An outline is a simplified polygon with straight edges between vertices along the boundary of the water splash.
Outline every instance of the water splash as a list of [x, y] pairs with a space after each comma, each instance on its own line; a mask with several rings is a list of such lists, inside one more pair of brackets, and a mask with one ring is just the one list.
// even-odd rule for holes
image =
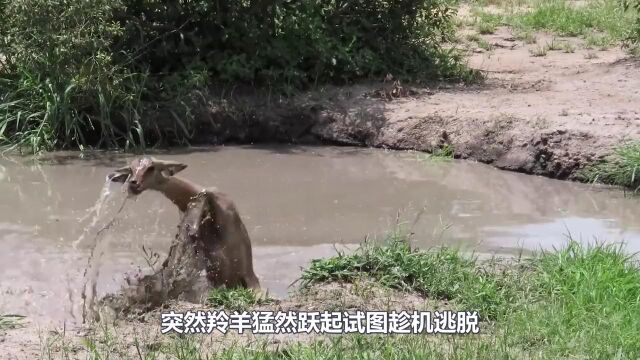
[[[144, 313], [169, 301], [180, 299], [193, 302], [199, 302], [208, 289], [208, 282], [201, 274], [212, 265], [204, 254], [206, 250], [203, 242], [197, 240], [202, 236], [215, 231], [206, 195], [200, 194], [189, 205], [178, 227], [178, 232], [172, 242], [167, 256], [160, 269], [148, 275], [143, 276], [137, 275], [132, 278], [126, 278], [126, 284], [119, 293], [107, 295], [97, 303], [96, 309], [110, 309], [107, 313], [112, 312], [116, 314], [139, 314]], [[95, 314], [101, 315], [99, 310]]]
[[112, 193], [111, 189], [112, 183], [107, 177], [100, 193], [99, 197], [96, 202], [91, 208], [87, 209], [86, 214], [80, 218], [78, 218], [79, 223], [82, 223], [88, 219], [92, 214], [93, 216], [91, 223], [85, 228], [83, 232], [77, 240], [73, 242], [73, 249], [77, 250], [78, 245], [83, 242], [87, 234], [96, 227], [97, 224], [100, 219], [101, 211], [107, 201]]
[[[86, 239], [89, 234], [95, 234], [92, 239], [89, 245], [90, 251], [85, 270], [83, 274], [83, 288], [81, 296], [82, 300], [82, 319], [83, 323], [94, 314], [95, 301], [97, 294], [97, 281], [100, 274], [100, 267], [106, 244], [102, 240], [107, 231], [117, 223], [119, 214], [123, 211], [126, 203], [129, 198], [125, 197], [115, 213], [109, 217], [106, 211], [112, 203], [114, 193], [112, 190], [113, 183], [107, 178], [98, 199], [92, 208], [88, 209], [87, 214], [78, 220], [85, 221], [93, 214], [91, 221], [77, 240], [74, 242], [73, 247], [75, 248]], [[100, 226], [101, 220], [109, 219], [104, 225]]]

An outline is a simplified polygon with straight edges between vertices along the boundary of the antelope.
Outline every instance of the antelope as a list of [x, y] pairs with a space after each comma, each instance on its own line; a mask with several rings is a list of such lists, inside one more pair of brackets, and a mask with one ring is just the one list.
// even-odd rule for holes
[[129, 165], [113, 171], [107, 177], [110, 181], [128, 184], [126, 188], [129, 195], [136, 196], [147, 190], [154, 190], [160, 192], [178, 207], [182, 218], [189, 209], [189, 204], [198, 197], [204, 195], [208, 201], [208, 209], [203, 220], [209, 220], [212, 226], [207, 232], [200, 226], [197, 231], [198, 240], [208, 263], [206, 267], [207, 279], [212, 287], [242, 287], [260, 291], [259, 281], [253, 270], [251, 242], [247, 231], [234, 203], [227, 195], [214, 188], [204, 188], [187, 180], [173, 175], [185, 169], [187, 165], [177, 162], [161, 160], [146, 156], [133, 160]]

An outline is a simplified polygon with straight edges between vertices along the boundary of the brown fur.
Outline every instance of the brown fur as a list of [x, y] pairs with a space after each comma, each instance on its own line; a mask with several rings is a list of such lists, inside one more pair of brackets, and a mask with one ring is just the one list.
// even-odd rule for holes
[[207, 205], [202, 216], [197, 216], [201, 223], [192, 224], [195, 238], [201, 242], [207, 262], [207, 277], [213, 287], [245, 287], [253, 289], [260, 289], [259, 281], [253, 270], [251, 242], [247, 231], [241, 219], [235, 204], [227, 195], [212, 188], [206, 189], [187, 180], [174, 176], [174, 174], [185, 169], [187, 165], [179, 163], [155, 159], [148, 157], [144, 157], [133, 160], [130, 165], [117, 170], [109, 175], [109, 180], [128, 184], [127, 189], [130, 194], [137, 195], [144, 191], [149, 189], [161, 192], [177, 206], [183, 217], [188, 209], [189, 204], [202, 193], [207, 196]]

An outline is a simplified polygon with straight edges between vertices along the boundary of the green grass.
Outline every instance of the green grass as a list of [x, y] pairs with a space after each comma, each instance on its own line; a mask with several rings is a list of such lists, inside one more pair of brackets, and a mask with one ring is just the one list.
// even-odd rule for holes
[[477, 30], [480, 34], [491, 34], [495, 32], [498, 26], [500, 26], [504, 18], [500, 15], [485, 12], [481, 11], [474, 11], [474, 18], [473, 22]]
[[606, 33], [613, 39], [622, 40], [634, 21], [631, 13], [624, 13], [617, 2], [613, 0], [589, 1], [583, 6], [575, 6], [564, 0], [544, 0], [534, 4], [533, 10], [516, 14], [510, 19], [511, 23], [519, 27], [535, 30], [547, 30], [562, 36], [585, 36], [595, 31]]
[[582, 37], [592, 42], [597, 42], [597, 47], [607, 47], [626, 39], [633, 28], [636, 14], [632, 11], [624, 11], [617, 0], [604, 0], [588, 1], [583, 5], [579, 6], [566, 0], [529, 0], [516, 3], [509, 1], [495, 3], [501, 11], [499, 14], [489, 13], [476, 5], [473, 11], [478, 24], [494, 25], [503, 23], [522, 33], [529, 33], [537, 31], [547, 31], [560, 36]]
[[[211, 359], [230, 360], [253, 359], [303, 360], [322, 359], [332, 360], [351, 359], [405, 359], [409, 360], [422, 359], [489, 359], [496, 355], [502, 358], [518, 358], [519, 352], [505, 346], [501, 339], [491, 339], [481, 340], [477, 337], [450, 337], [445, 341], [435, 337], [421, 336], [348, 335], [334, 337], [309, 343], [295, 343], [269, 347], [265, 340], [256, 340], [249, 345], [243, 344], [234, 344], [216, 349], [203, 344], [192, 337], [168, 337], [161, 346], [154, 348], [148, 344], [138, 344], [136, 355], [132, 356], [113, 348], [109, 353], [105, 349], [105, 343], [102, 339], [89, 341], [86, 346], [90, 351], [89, 359], [134, 359], [157, 360], [161, 359], [182, 360], [198, 360]], [[75, 358], [71, 349], [65, 349], [66, 358]], [[50, 356], [44, 359], [52, 359], [58, 357]]]
[[228, 310], [236, 310], [241, 311], [250, 308], [251, 306], [264, 304], [269, 302], [269, 299], [263, 299], [258, 297], [255, 292], [249, 289], [239, 288], [230, 289], [220, 288], [218, 289], [212, 289], [209, 293], [207, 299], [207, 304], [216, 307], [222, 307]]
[[[349, 359], [494, 359], [560, 359], [636, 359], [640, 354], [640, 272], [636, 260], [622, 251], [622, 246], [597, 244], [583, 245], [569, 238], [566, 246], [552, 251], [541, 251], [528, 258], [506, 262], [495, 259], [481, 262], [454, 249], [436, 248], [429, 250], [414, 250], [403, 232], [395, 231], [383, 242], [366, 242], [353, 253], [313, 261], [303, 273], [301, 287], [305, 288], [316, 283], [358, 281], [367, 276], [383, 287], [417, 292], [427, 297], [449, 300], [448, 304], [459, 310], [477, 310], [482, 318], [481, 334], [460, 336], [407, 335], [403, 336], [339, 335], [288, 344], [270, 345], [265, 341], [255, 339], [249, 343], [233, 342], [215, 347], [201, 343], [202, 339], [194, 336], [173, 336], [160, 338], [160, 343], [140, 343], [137, 338], [134, 344], [137, 350], [136, 359]], [[115, 343], [112, 332], [104, 331], [100, 336], [86, 339], [85, 346], [93, 358], [125, 358], [125, 348]], [[213, 297], [218, 304], [229, 304], [232, 298], [241, 299], [242, 306], [247, 306], [255, 299], [247, 294], [222, 290]]]
[[525, 294], [528, 301], [522, 303], [505, 321], [505, 328], [510, 330], [514, 343], [525, 344], [557, 358], [566, 356], [587, 355], [593, 358], [637, 358], [640, 354], [640, 317], [633, 314], [640, 314], [640, 273], [637, 262], [623, 252], [620, 246], [608, 245], [582, 246], [572, 241], [567, 247], [556, 252], [544, 253], [532, 262], [533, 267], [529, 281], [529, 289]]
[[348, 281], [364, 273], [386, 286], [416, 291], [427, 296], [450, 300], [465, 309], [477, 309], [483, 318], [495, 321], [491, 339], [481, 343], [468, 342], [476, 349], [487, 347], [497, 352], [506, 349], [524, 353], [532, 357], [551, 358], [588, 356], [592, 358], [635, 358], [640, 355], [640, 317], [633, 314], [640, 314], [640, 272], [635, 261], [623, 252], [620, 246], [595, 244], [586, 246], [572, 240], [563, 248], [550, 252], [541, 252], [532, 258], [504, 267], [492, 263], [479, 263], [451, 249], [439, 249], [425, 252], [412, 250], [405, 241], [392, 237], [390, 242], [384, 245], [367, 245], [354, 254], [316, 261], [303, 274], [304, 284], [328, 281]]
[[621, 144], [615, 149], [614, 153], [599, 163], [588, 167], [581, 171], [579, 175], [585, 180], [592, 182], [596, 182], [626, 187], [636, 192], [640, 189], [640, 141], [634, 141]]
[[364, 244], [354, 255], [342, 255], [328, 259], [314, 260], [309, 268], [305, 269], [301, 278], [303, 288], [312, 283], [338, 281], [353, 281], [366, 274], [381, 285], [406, 291], [413, 291], [437, 299], [446, 299], [479, 311], [488, 318], [494, 318], [500, 315], [505, 303], [511, 300], [514, 295], [511, 289], [503, 286], [504, 279], [497, 278], [484, 268], [477, 267], [474, 260], [464, 257], [455, 249], [441, 248], [435, 251], [425, 252], [412, 249], [402, 234], [395, 234], [389, 238], [384, 246], [368, 243]]
[[[454, 159], [455, 154], [455, 150], [453, 146], [449, 144], [445, 144], [441, 146], [433, 149], [431, 153], [427, 154], [419, 154], [417, 158], [419, 162], [420, 161], [448, 161]], [[491, 45], [487, 43], [488, 48], [486, 50], [492, 49]], [[481, 42], [478, 42], [478, 46], [481, 47]]]

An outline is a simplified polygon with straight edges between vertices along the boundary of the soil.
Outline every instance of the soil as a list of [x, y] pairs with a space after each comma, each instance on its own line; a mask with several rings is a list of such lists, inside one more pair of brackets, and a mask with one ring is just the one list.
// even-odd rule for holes
[[[410, 95], [390, 100], [376, 95], [381, 92], [382, 83], [323, 89], [307, 93], [286, 101], [278, 101], [265, 97], [236, 97], [230, 103], [213, 102], [196, 116], [202, 121], [197, 143], [256, 142], [325, 143], [425, 151], [429, 152], [449, 144], [454, 150], [455, 157], [483, 162], [503, 169], [563, 179], [577, 179], [580, 169], [609, 155], [622, 141], [640, 138], [640, 61], [631, 57], [621, 48], [587, 49], [581, 39], [553, 37], [547, 34], [536, 34], [537, 44], [530, 44], [517, 40], [511, 30], [503, 27], [490, 35], [480, 35], [494, 48], [486, 52], [467, 40], [455, 46], [467, 48], [469, 66], [483, 71], [486, 77], [484, 83], [471, 86], [441, 85], [428, 88], [413, 86]], [[534, 56], [535, 50], [552, 42], [559, 47], [575, 49], [573, 53], [560, 50], [548, 50], [544, 56]]]
[[[82, 328], [39, 329], [28, 324], [0, 335], [0, 344], [5, 355], [10, 359], [61, 358], [81, 359], [92, 357], [88, 351], [87, 340], [95, 344], [98, 354], [111, 356], [115, 358], [143, 358], [149, 353], [168, 343], [173, 338], [161, 333], [161, 313], [172, 311], [183, 313], [187, 311], [209, 311], [222, 310], [222, 308], [188, 302], [170, 301], [163, 307], [136, 316], [130, 315], [124, 318], [104, 318], [94, 326]], [[313, 285], [303, 291], [296, 291], [291, 297], [281, 300], [273, 299], [265, 304], [253, 306], [246, 309], [223, 309], [228, 314], [237, 311], [345, 311], [370, 310], [385, 311], [415, 311], [457, 310], [456, 306], [450, 303], [426, 298], [413, 294], [380, 287], [370, 280], [363, 279], [355, 284], [335, 283]], [[275, 349], [292, 342], [309, 342], [332, 336], [311, 333], [285, 334], [254, 334], [250, 332], [239, 334], [234, 330], [230, 330], [225, 334], [215, 330], [210, 334], [190, 334], [188, 339], [193, 341], [203, 355], [209, 355], [219, 349], [237, 346], [257, 345]]]

